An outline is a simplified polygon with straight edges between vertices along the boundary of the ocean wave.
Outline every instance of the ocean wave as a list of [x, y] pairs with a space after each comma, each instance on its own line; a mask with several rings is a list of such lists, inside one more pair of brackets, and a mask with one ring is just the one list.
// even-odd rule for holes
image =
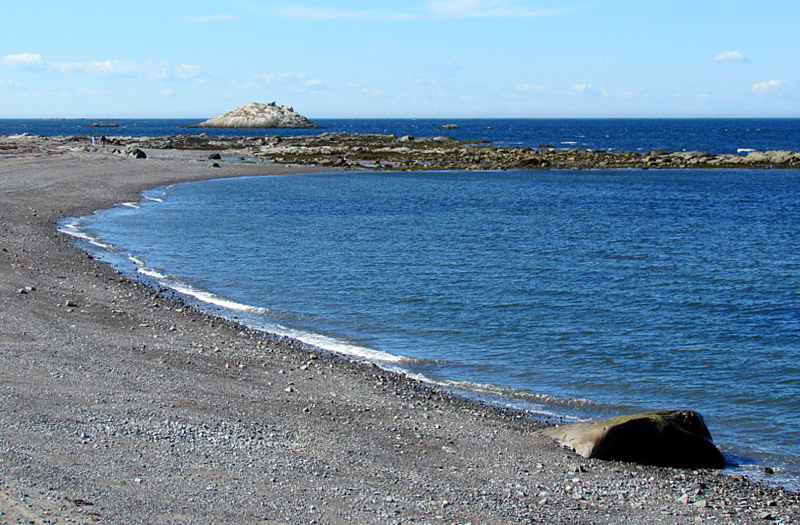
[[57, 230], [60, 232], [85, 241], [104, 250], [112, 251], [116, 248], [113, 245], [102, 242], [99, 238], [88, 233], [83, 230], [80, 225], [81, 224], [79, 219], [75, 219], [58, 227]]
[[251, 313], [256, 314], [266, 314], [270, 311], [265, 308], [255, 306], [237, 302], [207, 291], [198, 289], [186, 284], [177, 281], [162, 277], [160, 283], [164, 286], [184, 295], [192, 297], [202, 302], [218, 307], [234, 311]]
[[578, 421], [584, 419], [566, 414], [562, 411], [549, 409], [545, 407], [561, 407], [573, 409], [585, 409], [592, 410], [598, 407], [597, 403], [587, 399], [579, 398], [567, 398], [538, 393], [527, 390], [497, 385], [458, 380], [436, 379], [420, 373], [412, 373], [402, 370], [393, 370], [402, 373], [413, 379], [426, 383], [457, 391], [485, 396], [495, 403], [497, 398], [505, 400], [504, 404], [509, 407], [531, 411], [541, 416], [557, 417], [565, 419]]
[[264, 330], [280, 336], [288, 337], [318, 348], [345, 356], [353, 357], [362, 360], [380, 363], [407, 363], [415, 361], [411, 358], [397, 355], [378, 350], [373, 349], [347, 342], [327, 336], [288, 328], [280, 325], [263, 326]]
[[136, 271], [141, 274], [155, 279], [164, 280], [168, 278], [161, 273], [156, 270], [142, 266], [138, 266]]

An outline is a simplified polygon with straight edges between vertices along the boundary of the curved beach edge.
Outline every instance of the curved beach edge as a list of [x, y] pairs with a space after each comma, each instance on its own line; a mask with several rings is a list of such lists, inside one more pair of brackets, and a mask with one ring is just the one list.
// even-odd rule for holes
[[520, 413], [476, 403], [394, 373], [313, 350], [201, 312], [138, 281], [129, 280], [79, 249], [55, 227], [60, 218], [81, 215], [124, 201], [137, 200], [142, 189], [181, 182], [225, 177], [322, 171], [318, 168], [259, 163], [203, 162], [208, 152], [161, 150], [144, 161], [96, 152], [22, 153], [4, 156], [0, 168], [0, 217], [4, 231], [0, 244], [0, 409], [0, 522], [227, 522], [436, 522], [511, 523], [537, 521], [566, 522], [687, 523], [708, 519], [732, 523], [800, 521], [799, 496], [715, 471], [689, 471], [583, 459], [535, 432], [543, 425]]

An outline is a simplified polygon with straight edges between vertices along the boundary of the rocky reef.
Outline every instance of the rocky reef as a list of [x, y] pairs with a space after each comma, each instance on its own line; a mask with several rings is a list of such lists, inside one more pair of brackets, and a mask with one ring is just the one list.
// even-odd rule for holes
[[643, 153], [619, 151], [594, 151], [582, 149], [561, 150], [517, 147], [497, 147], [480, 143], [464, 142], [445, 136], [415, 138], [410, 136], [398, 137], [390, 135], [336, 133], [323, 133], [315, 136], [263, 139], [263, 144], [253, 152], [255, 156], [269, 158], [276, 162], [298, 164], [309, 164], [347, 168], [365, 168], [385, 170], [467, 170], [500, 169], [554, 169], [663, 168], [713, 168], [734, 167], [763, 169], [800, 167], [800, 153], [784, 151], [766, 152], [751, 152], [746, 155], [726, 154], [719, 155], [700, 151], [671, 153], [658, 151]]
[[274, 102], [267, 104], [251, 102], [237, 108], [218, 117], [200, 123], [197, 127], [216, 128], [314, 128], [319, 127], [299, 113], [295, 112], [293, 108], [288, 106], [279, 106]]
[[[703, 169], [726, 168], [759, 169], [800, 169], [800, 152], [786, 151], [749, 152], [745, 154], [716, 154], [700, 151], [678, 152], [652, 151], [648, 152], [596, 151], [581, 149], [558, 150], [553, 148], [499, 147], [479, 142], [463, 142], [447, 136], [425, 137], [398, 136], [385, 134], [336, 133], [286, 137], [272, 136], [212, 136], [208, 134], [149, 137], [108, 137], [106, 147], [122, 149], [130, 146], [143, 150], [184, 150], [220, 152], [229, 157], [291, 165], [319, 166], [353, 170], [509, 170], [516, 169], [549, 170], [619, 169], [624, 168], [649, 169]], [[80, 149], [93, 150], [90, 138], [85, 136], [43, 137], [28, 136], [9, 137], [5, 142], [0, 141], [0, 154], [42, 150], [62, 151]]]

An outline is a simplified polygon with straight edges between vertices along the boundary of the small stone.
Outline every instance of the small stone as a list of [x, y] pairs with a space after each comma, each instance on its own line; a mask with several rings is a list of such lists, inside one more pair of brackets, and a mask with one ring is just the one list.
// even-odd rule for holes
[[770, 521], [775, 520], [775, 516], [770, 513], [766, 511], [762, 512], [758, 515], [758, 519]]
[[775, 473], [773, 469], [770, 467], [766, 466], [763, 470], [764, 474], [771, 475]]
[[707, 500], [702, 499], [697, 501], [694, 504], [695, 507], [702, 508], [706, 508], [708, 507], [708, 503]]
[[677, 499], [677, 500], [679, 503], [688, 504], [689, 502], [689, 496], [688, 494], [684, 494]]

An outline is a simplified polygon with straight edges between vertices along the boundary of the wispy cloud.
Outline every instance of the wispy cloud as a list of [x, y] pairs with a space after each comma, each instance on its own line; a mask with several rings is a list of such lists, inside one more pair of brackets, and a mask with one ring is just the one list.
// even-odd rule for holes
[[773, 79], [771, 80], [754, 84], [752, 87], [753, 92], [762, 93], [776, 90], [787, 85], [787, 82], [783, 80]]
[[328, 89], [328, 85], [321, 79], [314, 77], [309, 78], [306, 74], [294, 72], [286, 72], [277, 74], [270, 74], [266, 73], [253, 76], [247, 83], [245, 87], [254, 88], [261, 88], [267, 86], [274, 88], [289, 89], [297, 90], [302, 89], [308, 91], [320, 91]]
[[547, 91], [546, 87], [531, 84], [527, 83], [516, 85], [515, 88], [518, 92], [527, 93], [537, 92], [540, 93]]
[[597, 92], [592, 84], [586, 83], [580, 83], [578, 84], [572, 84], [571, 88], [573, 92], [581, 94], [596, 94]]
[[565, 10], [539, 10], [533, 9], [520, 2], [508, 0], [431, 0], [426, 7], [429, 13], [438, 18], [529, 18], [551, 16], [563, 14]]
[[84, 61], [47, 61], [42, 55], [31, 53], [23, 53], [14, 55], [7, 55], [0, 60], [0, 64], [7, 67], [39, 72], [49, 71], [64, 74], [90, 74], [111, 77], [142, 77], [160, 79], [179, 79], [183, 80], [196, 79], [207, 76], [199, 65], [189, 64], [181, 64], [177, 66], [173, 66], [167, 63], [155, 63], [139, 64], [112, 59]]
[[561, 15], [570, 11], [565, 9], [551, 10], [535, 10], [517, 0], [430, 0], [420, 8], [400, 11], [365, 9], [343, 9], [293, 4], [277, 3], [259, 7], [257, 11], [268, 16], [308, 21], [353, 20], [381, 20], [386, 21], [399, 20], [448, 19], [479, 18], [529, 18]]
[[242, 17], [237, 15], [215, 14], [210, 15], [204, 15], [188, 16], [184, 18], [187, 22], [194, 23], [210, 23], [224, 21], [240, 20]]
[[304, 5], [274, 4], [267, 7], [263, 14], [284, 18], [308, 21], [353, 20], [400, 20], [414, 18], [414, 16], [406, 13], [389, 11], [375, 10], [357, 10], [330, 8]]
[[189, 64], [182, 64], [175, 69], [175, 73], [177, 77], [181, 79], [185, 79], [196, 78], [201, 75], [202, 71], [201, 67], [199, 65]]
[[713, 60], [716, 62], [725, 63], [748, 63], [751, 61], [746, 57], [739, 51], [725, 51], [727, 52], [722, 52], [716, 55]]
[[42, 70], [46, 68], [46, 64], [42, 56], [42, 55], [31, 53], [22, 53], [20, 54], [10, 54], [3, 57], [0, 61], [4, 66], [34, 71], [35, 70]]

